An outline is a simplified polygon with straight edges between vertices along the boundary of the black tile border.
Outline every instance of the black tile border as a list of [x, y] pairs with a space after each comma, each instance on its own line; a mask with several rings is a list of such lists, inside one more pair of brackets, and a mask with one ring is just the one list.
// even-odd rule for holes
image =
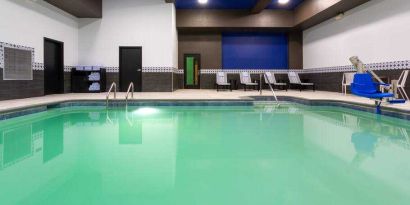
[[[354, 110], [366, 112], [375, 114], [376, 110], [375, 106], [371, 105], [352, 102], [348, 102], [335, 100], [313, 100], [295, 97], [285, 96], [278, 96], [278, 100], [281, 101], [291, 102], [311, 106], [324, 106], [339, 107], [346, 108]], [[389, 107], [382, 107], [381, 115], [386, 116], [407, 120], [410, 120], [410, 111], [403, 110]], [[257, 101], [274, 101], [274, 98], [269, 96], [250, 96]]]
[[[140, 100], [138, 101], [129, 101], [128, 106], [253, 106], [253, 100]], [[106, 107], [106, 101], [92, 100], [94, 101], [72, 101], [54, 104], [51, 104], [47, 106], [48, 109], [57, 108], [73, 107], [84, 106], [93, 106]], [[117, 100], [109, 102], [109, 108], [120, 108], [126, 106], [125, 100]]]
[[0, 121], [6, 120], [14, 118], [23, 116], [37, 113], [44, 112], [48, 110], [47, 106], [35, 106], [37, 107], [28, 108], [24, 108], [20, 110], [12, 110], [8, 111], [0, 112]]
[[[179, 100], [148, 100], [128, 101], [129, 106], [204, 106], [253, 106], [257, 102], [274, 101], [273, 96], [252, 96], [236, 100]], [[106, 100], [68, 100], [66, 101], [56, 102], [47, 104], [24, 108], [8, 110], [0, 112], [0, 121], [6, 120], [31, 114], [44, 112], [50, 109], [60, 108], [81, 107], [93, 106], [96, 107], [106, 107]], [[339, 107], [371, 113], [375, 113], [375, 107], [371, 105], [358, 103], [333, 100], [312, 100], [303, 98], [286, 96], [278, 96], [279, 101], [295, 103], [310, 106], [324, 106]], [[402, 119], [410, 121], [410, 111], [401, 110], [389, 107], [382, 107], [382, 111], [381, 115]], [[125, 100], [114, 100], [109, 102], [109, 108], [114, 108], [125, 107]]]

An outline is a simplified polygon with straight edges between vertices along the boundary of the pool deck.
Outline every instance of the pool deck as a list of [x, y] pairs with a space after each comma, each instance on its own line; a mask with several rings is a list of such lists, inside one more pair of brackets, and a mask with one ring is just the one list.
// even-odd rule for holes
[[[133, 100], [240, 100], [249, 99], [250, 96], [258, 96], [261, 94], [257, 91], [248, 91], [246, 92], [239, 90], [231, 92], [225, 91], [218, 92], [214, 90], [178, 90], [174, 92], [165, 92], [159, 93], [157, 92], [135, 93]], [[106, 93], [94, 93], [92, 94], [66, 94], [52, 95], [22, 99], [0, 101], [0, 112], [5, 112], [9, 110], [13, 110], [44, 105], [68, 101], [85, 100], [105, 100], [106, 96]], [[351, 95], [344, 95], [340, 93], [320, 91], [312, 92], [314, 91], [287, 91], [289, 92], [281, 91], [276, 91], [277, 96], [293, 97], [310, 100], [330, 100], [351, 103], [356, 103], [366, 105], [372, 105], [375, 103], [371, 100]], [[406, 104], [384, 105], [383, 106], [405, 111], [410, 111], [410, 104], [408, 101]], [[124, 100], [126, 93], [117, 93], [117, 100]], [[272, 93], [268, 90], [264, 90], [262, 96], [272, 96]]]

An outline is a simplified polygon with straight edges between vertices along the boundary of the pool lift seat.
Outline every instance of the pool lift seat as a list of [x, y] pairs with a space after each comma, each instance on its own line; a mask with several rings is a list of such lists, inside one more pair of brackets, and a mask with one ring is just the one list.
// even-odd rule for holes
[[385, 84], [381, 83], [373, 82], [371, 74], [367, 73], [356, 73], [354, 77], [353, 83], [351, 85], [351, 92], [355, 95], [372, 99], [377, 99], [381, 100], [385, 98], [389, 98], [394, 97], [394, 93], [384, 93], [379, 91], [379, 87], [382, 86], [389, 86], [389, 84]]
[[[352, 94], [363, 97], [375, 100], [376, 109], [376, 113], [381, 114], [381, 105], [383, 101], [392, 104], [398, 104], [407, 102], [405, 99], [397, 99], [397, 81], [394, 81], [393, 85], [384, 83], [372, 70], [365, 68], [363, 63], [359, 59], [355, 56], [350, 58], [350, 60], [354, 66], [358, 71], [354, 76], [353, 82], [351, 85], [351, 90]], [[379, 88], [382, 86], [390, 91], [386, 93], [381, 92]], [[378, 82], [374, 82], [372, 77], [374, 77]]]

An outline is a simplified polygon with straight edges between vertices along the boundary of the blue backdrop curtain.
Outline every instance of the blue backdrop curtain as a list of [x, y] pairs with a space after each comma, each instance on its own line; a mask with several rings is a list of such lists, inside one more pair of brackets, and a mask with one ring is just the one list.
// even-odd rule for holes
[[222, 36], [222, 53], [223, 69], [288, 69], [288, 37], [286, 33], [224, 33]]

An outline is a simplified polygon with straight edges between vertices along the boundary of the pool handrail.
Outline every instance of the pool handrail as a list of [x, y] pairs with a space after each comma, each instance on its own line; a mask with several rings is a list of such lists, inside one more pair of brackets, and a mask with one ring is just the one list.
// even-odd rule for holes
[[134, 84], [135, 83], [131, 82], [127, 90], [126, 97], [125, 96], [126, 102], [126, 107], [128, 104], [128, 98], [130, 93], [131, 93], [131, 97], [133, 100], [134, 96]]
[[115, 82], [114, 81], [111, 85], [109, 90], [106, 96], [106, 107], [108, 107], [109, 99], [111, 93], [114, 87], [114, 99], [116, 99], [117, 86]]
[[[266, 74], [265, 72], [264, 75], [263, 73], [265, 79], [266, 79], [268, 83], [266, 84], [268, 84], [271, 91], [274, 97], [276, 102], [278, 102], [278, 99], [273, 88], [271, 84], [274, 82], [270, 82], [270, 80]], [[262, 87], [261, 89], [261, 95], [262, 93]]]

